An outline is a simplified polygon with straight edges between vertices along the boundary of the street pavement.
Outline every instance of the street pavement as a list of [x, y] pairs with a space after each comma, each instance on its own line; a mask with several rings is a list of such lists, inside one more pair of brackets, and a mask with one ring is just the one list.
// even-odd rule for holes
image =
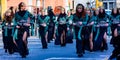
[[2, 39], [0, 36], [0, 60], [108, 60], [109, 56], [110, 56], [113, 49], [112, 45], [109, 44], [110, 39], [108, 36], [108, 44], [109, 48], [108, 50], [103, 52], [99, 51], [93, 52], [85, 51], [85, 52], [84, 56], [80, 58], [78, 57], [77, 56], [75, 46], [75, 39], [73, 44], [67, 44], [66, 47], [62, 47], [58, 45], [54, 45], [54, 41], [53, 41], [50, 43], [48, 43], [48, 49], [42, 49], [41, 42], [39, 38], [37, 37], [32, 37], [28, 38], [28, 42], [29, 52], [30, 52], [28, 56], [25, 58], [21, 58], [21, 56], [17, 53], [15, 53], [11, 55], [7, 53], [5, 53], [3, 47]]

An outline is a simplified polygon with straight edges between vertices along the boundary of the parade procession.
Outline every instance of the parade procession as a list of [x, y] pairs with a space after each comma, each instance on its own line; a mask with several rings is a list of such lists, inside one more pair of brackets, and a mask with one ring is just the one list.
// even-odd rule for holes
[[[2, 36], [1, 35], [3, 45], [2, 46], [4, 50], [3, 53], [8, 53], [6, 54], [13, 55], [14, 53], [18, 53], [20, 57], [25, 58], [27, 58], [32, 52], [29, 51], [32, 50], [28, 48], [30, 48], [29, 43], [29, 38], [32, 37], [39, 38], [37, 39], [41, 42], [36, 42], [42, 45], [38, 48], [42, 50], [35, 51], [37, 55], [37, 52], [41, 52], [51, 48], [49, 46], [53, 45], [53, 47], [57, 49], [59, 46], [59, 49], [62, 49], [67, 48], [68, 45], [71, 44], [71, 47], [74, 46], [74, 53], [77, 58], [81, 58], [85, 56], [90, 53], [90, 54], [99, 53], [103, 53], [106, 51], [111, 50], [111, 52], [109, 52], [109, 56], [107, 56], [107, 59], [102, 59], [103, 60], [120, 60], [120, 7], [111, 7], [111, 11], [108, 13], [105, 9], [107, 8], [103, 6], [104, 4], [96, 7], [86, 6], [82, 3], [81, 2], [77, 3], [75, 3], [76, 6], [72, 9], [69, 7], [67, 8], [63, 6], [58, 6], [54, 8], [52, 7], [54, 6], [41, 7], [37, 7], [31, 8], [32, 12], [27, 9], [27, 3], [23, 2], [19, 2], [19, 4], [17, 4], [17, 8], [16, 8], [13, 6], [8, 6], [10, 7], [3, 11], [5, 12], [0, 12], [1, 14], [0, 20], [0, 24]], [[88, 5], [92, 4], [88, 2], [87, 5]], [[71, 59], [63, 59], [66, 60], [73, 60]], [[4, 8], [0, 8], [1, 11]], [[95, 59], [89, 59], [92, 60], [97, 60]], [[51, 53], [53, 52], [51, 49]], [[81, 60], [83, 59], [79, 59], [77, 60]], [[88, 59], [84, 59], [82, 60], [86, 60]], [[70, 49], [66, 50], [69, 51]], [[61, 52], [64, 51], [63, 49]], [[70, 5], [69, 2], [68, 5]], [[110, 47], [111, 45], [112, 49]], [[97, 59], [100, 60], [102, 60], [101, 59]], [[1, 53], [0, 55], [1, 57]]]

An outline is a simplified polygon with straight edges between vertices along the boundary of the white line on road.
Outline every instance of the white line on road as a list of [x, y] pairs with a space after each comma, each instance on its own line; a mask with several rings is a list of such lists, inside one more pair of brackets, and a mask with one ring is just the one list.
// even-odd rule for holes
[[47, 60], [107, 60], [109, 58], [72, 58], [60, 57], [51, 57], [53, 58], [44, 59]]

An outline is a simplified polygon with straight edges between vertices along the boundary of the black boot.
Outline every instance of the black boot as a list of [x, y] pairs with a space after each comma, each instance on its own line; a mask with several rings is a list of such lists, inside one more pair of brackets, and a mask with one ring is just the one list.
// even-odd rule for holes
[[42, 47], [42, 49], [47, 49], [47, 46], [43, 46], [45, 47]]
[[100, 51], [103, 52], [104, 51], [104, 47], [101, 47]]
[[83, 54], [78, 54], [78, 57], [83, 57]]
[[64, 43], [60, 45], [62, 46], [60, 47], [65, 47], [67, 45]]
[[5, 53], [7, 53], [7, 49], [5, 49]]
[[26, 58], [26, 55], [23, 55], [20, 57], [25, 58]]
[[14, 53], [13, 49], [10, 49], [8, 50], [9, 54], [13, 54]]
[[120, 60], [120, 53], [117, 57], [117, 60]]
[[90, 52], [93, 52], [92, 48], [91, 50], [90, 48]]
[[111, 55], [108, 60], [111, 60], [115, 58], [115, 56]]
[[29, 55], [29, 51], [30, 50], [26, 49], [26, 55]]
[[108, 50], [108, 46], [106, 42], [105, 45], [104, 49], [107, 50]]

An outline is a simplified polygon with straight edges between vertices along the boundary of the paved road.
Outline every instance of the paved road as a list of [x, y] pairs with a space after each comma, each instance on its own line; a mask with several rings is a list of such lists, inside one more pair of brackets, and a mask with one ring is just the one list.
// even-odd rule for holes
[[[113, 48], [110, 44], [109, 47], [108, 51], [100, 52], [101, 51], [93, 52], [92, 53], [88, 51], [85, 52], [84, 57], [80, 58], [77, 57], [75, 47], [75, 40], [73, 44], [67, 44], [67, 45], [66, 47], [62, 47], [54, 45], [54, 41], [52, 41], [52, 42], [48, 44], [48, 49], [42, 49], [41, 47], [41, 43], [39, 39], [40, 38], [35, 37], [31, 37], [28, 39], [29, 43], [28, 45], [30, 53], [27, 57], [28, 58], [21, 58], [18, 53], [14, 53], [13, 55], [10, 55], [6, 53], [4, 53], [2, 41], [2, 38], [0, 38], [0, 60], [107, 60], [111, 53], [113, 49]], [[109, 44], [109, 40], [108, 38], [108, 42]]]

